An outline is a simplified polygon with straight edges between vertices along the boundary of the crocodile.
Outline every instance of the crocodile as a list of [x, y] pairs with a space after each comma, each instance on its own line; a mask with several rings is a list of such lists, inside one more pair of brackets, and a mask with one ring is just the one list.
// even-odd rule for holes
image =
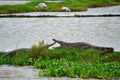
[[80, 51], [80, 52], [85, 49], [93, 49], [105, 52], [106, 53], [110, 53], [114, 52], [114, 48], [110, 47], [105, 47], [97, 46], [84, 42], [78, 42], [70, 43], [62, 41], [56, 40], [57, 39], [52, 39], [53, 41], [59, 44], [60, 44], [60, 46], [55, 48], [55, 49], [60, 48], [65, 48], [76, 49]]

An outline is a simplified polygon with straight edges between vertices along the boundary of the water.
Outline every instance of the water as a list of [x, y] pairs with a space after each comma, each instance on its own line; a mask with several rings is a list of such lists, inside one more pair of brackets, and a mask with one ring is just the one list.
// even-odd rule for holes
[[39, 79], [38, 72], [40, 72], [36, 69], [35, 69], [31, 66], [27, 66], [21, 67], [15, 66], [1, 65], [0, 68], [0, 80], [9, 80], [7, 79], [12, 80], [33, 80], [34, 79], [35, 80]]
[[0, 5], [11, 5], [20, 4], [24, 4], [30, 2], [30, 1], [21, 0], [23, 1], [20, 0], [16, 1], [18, 0], [1, 0], [0, 3]]
[[120, 51], [120, 35], [119, 37], [120, 29], [120, 17], [86, 17], [84, 18], [1, 18], [0, 21], [0, 51], [7, 51], [12, 50], [18, 48], [26, 47], [30, 47], [34, 44], [38, 44], [39, 41], [44, 40], [46, 44], [47, 43], [52, 43], [52, 39], [54, 38], [56, 39], [65, 41], [70, 42], [87, 42], [95, 45], [102, 46], [114, 47], [115, 51]]

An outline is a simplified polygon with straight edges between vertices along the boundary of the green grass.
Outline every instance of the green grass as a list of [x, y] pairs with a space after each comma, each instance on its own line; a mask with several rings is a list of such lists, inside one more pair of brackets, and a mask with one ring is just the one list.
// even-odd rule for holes
[[40, 69], [39, 74], [41, 76], [58, 77], [66, 76], [70, 77], [79, 78], [93, 78], [106, 79], [119, 78], [120, 76], [120, 52], [109, 53], [102, 55], [101, 56], [101, 52], [96, 50], [91, 50], [91, 49], [80, 52], [76, 50], [68, 49], [61, 49], [49, 50], [42, 46], [46, 46], [45, 45], [43, 41], [36, 45], [32, 46], [32, 47], [29, 53], [17, 52], [17, 53], [14, 57], [10, 57], [4, 58], [1, 56], [5, 54], [4, 52], [0, 52], [0, 65], [5, 64], [13, 65], [17, 65], [21, 66], [30, 65], [34, 66], [39, 69]]
[[[88, 9], [86, 8], [93, 7], [98, 7], [109, 6], [118, 5], [120, 4], [120, 0], [64, 0], [64, 2], [45, 2], [46, 3], [48, 7], [45, 9], [45, 11], [50, 12], [52, 11], [53, 12], [61, 11], [61, 8], [63, 5], [68, 7], [72, 10], [70, 11], [84, 11]], [[35, 6], [39, 4], [40, 2], [44, 2], [44, 1], [33, 1], [25, 4], [13, 5], [6, 5], [0, 6], [0, 14], [5, 13], [14, 13], [29, 12], [34, 12], [35, 10]], [[36, 10], [39, 11], [41, 10]]]

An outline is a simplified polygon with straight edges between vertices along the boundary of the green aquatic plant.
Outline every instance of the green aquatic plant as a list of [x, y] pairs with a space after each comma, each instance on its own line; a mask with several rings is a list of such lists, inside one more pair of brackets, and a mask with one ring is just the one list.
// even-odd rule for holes
[[120, 72], [119, 67], [120, 69], [120, 64], [119, 62], [107, 63], [85, 63], [75, 62], [71, 62], [61, 59], [63, 60], [52, 60], [41, 62], [40, 64], [42, 63], [43, 64], [45, 63], [46, 65], [46, 66], [44, 65], [45, 68], [46, 69], [41, 69], [42, 68], [40, 66], [44, 66], [42, 65], [39, 66], [39, 67], [41, 70], [40, 69], [39, 75], [42, 76], [44, 75], [45, 76], [62, 77], [61, 76], [75, 77], [80, 78], [89, 78], [93, 77], [91, 78], [107, 79], [115, 78], [119, 78]]
[[23, 66], [28, 65], [32, 65], [34, 60], [31, 58], [29, 58], [28, 53], [19, 52], [18, 51], [14, 57], [8, 57], [4, 58], [6, 57], [1, 57], [0, 60], [0, 64], [5, 64], [16, 65]]

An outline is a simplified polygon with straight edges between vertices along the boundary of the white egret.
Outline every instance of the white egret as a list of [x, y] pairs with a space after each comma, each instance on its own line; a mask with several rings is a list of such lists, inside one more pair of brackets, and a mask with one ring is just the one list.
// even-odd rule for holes
[[35, 12], [37, 9], [41, 9], [41, 11], [45, 11], [43, 10], [48, 7], [47, 6], [45, 3], [40, 3], [36, 6], [35, 7]]
[[71, 11], [68, 7], [62, 6], [61, 10], [62, 8], [62, 11], [69, 12]]

